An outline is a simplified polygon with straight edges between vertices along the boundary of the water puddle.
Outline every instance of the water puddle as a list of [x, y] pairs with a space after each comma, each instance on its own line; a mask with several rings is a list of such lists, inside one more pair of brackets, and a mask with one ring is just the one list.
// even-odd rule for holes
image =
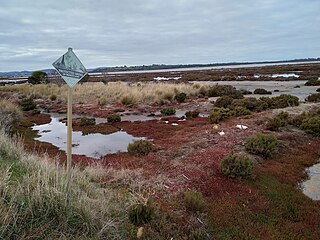
[[[136, 140], [143, 139], [141, 138], [137, 138], [123, 131], [119, 131], [111, 134], [106, 135], [97, 133], [98, 134], [91, 134], [85, 135], [80, 131], [73, 131], [73, 139], [72, 143], [73, 147], [72, 150], [73, 154], [82, 155], [99, 159], [101, 157], [107, 154], [115, 153], [120, 152], [126, 152], [128, 144]], [[59, 119], [53, 116], [49, 124], [37, 125], [32, 127], [33, 130], [38, 130], [38, 135], [41, 136], [34, 139], [36, 140], [49, 143], [57, 147], [61, 150], [66, 151], [67, 134], [67, 127], [65, 123], [59, 122]]]
[[320, 200], [320, 163], [318, 163], [307, 169], [307, 172], [310, 178], [300, 184], [300, 186], [304, 194], [314, 200]]

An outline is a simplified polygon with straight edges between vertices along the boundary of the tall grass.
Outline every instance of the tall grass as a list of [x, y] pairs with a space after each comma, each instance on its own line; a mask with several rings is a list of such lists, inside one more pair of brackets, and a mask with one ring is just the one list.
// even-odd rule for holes
[[119, 191], [107, 184], [101, 184], [101, 180], [106, 177], [106, 172], [99, 168], [87, 167], [82, 171], [76, 166], [73, 171], [73, 181], [68, 203], [64, 195], [65, 184], [65, 169], [46, 158], [26, 153], [17, 139], [11, 139], [0, 129], [0, 239], [55, 239], [59, 238], [68, 239], [127, 239], [127, 215], [126, 211], [135, 201], [135, 197], [123, 191]]
[[[186, 93], [189, 96], [195, 96], [201, 94], [198, 85], [185, 83], [173, 84], [175, 83], [136, 83], [132, 84], [123, 82], [111, 82], [106, 84], [99, 82], [87, 83], [79, 84], [75, 86], [73, 92], [75, 101], [83, 103], [95, 103], [106, 104], [119, 103], [125, 99], [126, 101], [130, 100], [130, 103], [134, 104], [139, 103], [149, 103], [160, 102], [163, 100], [173, 99], [176, 94], [182, 92]], [[56, 95], [61, 100], [66, 101], [67, 97], [67, 88], [65, 84], [61, 86], [50, 84], [39, 84], [37, 85], [21, 85], [0, 87], [0, 90], [11, 91], [16, 91], [28, 95], [37, 96], [43, 98], [48, 98], [52, 95]], [[207, 85], [203, 85], [204, 87], [208, 87]]]
[[15, 104], [10, 101], [5, 99], [1, 99], [0, 102], [0, 125], [4, 126], [9, 127], [21, 121], [23, 117], [23, 115], [22, 111], [19, 107], [19, 106]]

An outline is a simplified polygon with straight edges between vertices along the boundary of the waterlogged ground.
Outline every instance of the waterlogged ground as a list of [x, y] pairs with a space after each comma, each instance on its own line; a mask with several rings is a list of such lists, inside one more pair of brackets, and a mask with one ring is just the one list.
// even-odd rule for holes
[[314, 200], [320, 200], [320, 163], [318, 163], [313, 166], [309, 168], [306, 169], [309, 179], [305, 180], [307, 181], [302, 182], [301, 187], [303, 191], [303, 193], [309, 197]]
[[[141, 138], [136, 138], [122, 130], [109, 134], [102, 134], [98, 133], [92, 134], [84, 134], [80, 131], [73, 131], [72, 136], [72, 150], [73, 154], [78, 155], [84, 155], [88, 157], [96, 158], [100, 158], [108, 154], [127, 151], [128, 144]], [[66, 124], [58, 120], [58, 118], [52, 117], [51, 122], [47, 124], [37, 125], [33, 126], [32, 129], [37, 131], [40, 136], [35, 138], [37, 141], [49, 143], [56, 147], [60, 150], [66, 151], [67, 135], [66, 137], [67, 128]]]

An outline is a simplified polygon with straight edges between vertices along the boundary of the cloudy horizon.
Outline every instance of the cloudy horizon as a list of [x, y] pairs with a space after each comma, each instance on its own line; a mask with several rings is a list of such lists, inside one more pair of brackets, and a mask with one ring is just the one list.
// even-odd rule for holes
[[116, 2], [80, 0], [62, 1], [35, 0], [31, 1], [13, 0], [11, 1], [1, 1], [0, 12], [0, 25], [2, 30], [0, 34], [0, 71], [11, 71], [32, 70], [52, 68], [52, 62], [65, 53], [68, 47], [72, 47], [85, 66], [89, 68], [108, 66], [167, 64], [199, 64], [229, 62], [242, 62], [284, 60], [306, 58], [316, 58], [320, 56], [319, 32], [316, 27], [320, 25], [320, 1], [312, 0], [301, 1], [295, 0], [263, 0], [259, 1], [247, 0], [234, 2], [230, 0], [180, 0], [174, 1], [162, 0], [134, 1], [124, 0]]

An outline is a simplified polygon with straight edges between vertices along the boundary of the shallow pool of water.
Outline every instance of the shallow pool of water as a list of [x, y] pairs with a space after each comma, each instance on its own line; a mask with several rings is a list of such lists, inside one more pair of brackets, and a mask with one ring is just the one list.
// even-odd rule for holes
[[[141, 138], [137, 138], [123, 131], [119, 131], [111, 134], [106, 135], [97, 133], [98, 134], [91, 134], [85, 135], [80, 131], [73, 131], [72, 138], [72, 145], [73, 143], [72, 153], [78, 155], [83, 155], [99, 159], [101, 157], [108, 154], [119, 152], [127, 152], [127, 145], [135, 140], [143, 139]], [[61, 150], [66, 151], [67, 134], [67, 127], [65, 123], [59, 122], [59, 118], [52, 117], [50, 124], [37, 125], [32, 127], [33, 130], [38, 130], [38, 135], [41, 136], [34, 139], [39, 141], [50, 143], [57, 147]]]
[[314, 200], [320, 200], [320, 163], [318, 163], [307, 169], [307, 172], [310, 178], [300, 184], [303, 193], [309, 197]]

